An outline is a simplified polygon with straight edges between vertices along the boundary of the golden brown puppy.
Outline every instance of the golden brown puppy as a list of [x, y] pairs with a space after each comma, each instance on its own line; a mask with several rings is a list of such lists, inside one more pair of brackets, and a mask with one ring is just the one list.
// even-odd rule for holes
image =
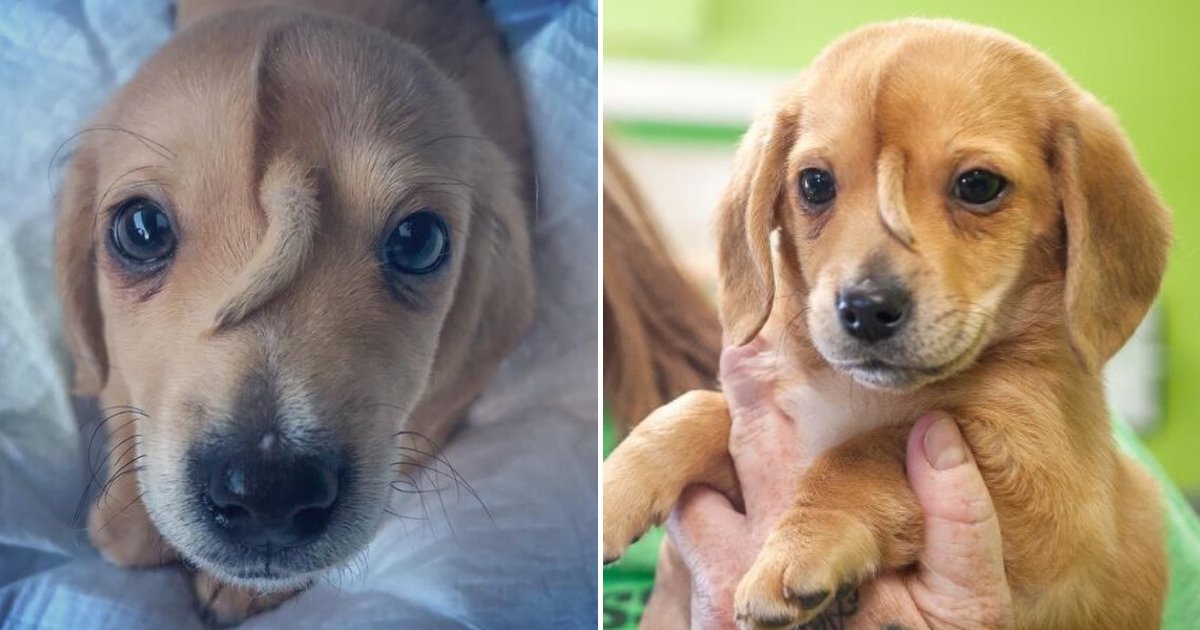
[[[1167, 581], [1157, 490], [1151, 478], [1115, 448], [1103, 394], [1101, 368], [1138, 325], [1159, 288], [1169, 241], [1169, 219], [1111, 114], [1038, 51], [997, 31], [946, 21], [907, 20], [867, 27], [833, 43], [751, 128], [738, 156], [736, 172], [720, 208], [721, 315], [728, 341], [740, 346], [760, 334], [777, 347], [761, 370], [783, 409], [798, 420], [806, 459], [795, 499], [737, 590], [736, 615], [743, 628], [790, 627], [815, 617], [842, 586], [913, 565], [921, 542], [921, 514], [904, 475], [905, 440], [913, 420], [928, 409], [946, 409], [957, 418], [992, 493], [1004, 538], [1005, 562], [1020, 628], [1157, 628]], [[720, 394], [694, 391], [652, 413], [615, 451], [604, 467], [604, 554], [614, 560], [637, 535], [667, 514], [686, 484], [707, 483], [737, 495], [727, 452], [729, 416]]]
[[195, 589], [216, 621], [235, 621], [278, 602], [365, 547], [382, 519], [392, 480], [417, 465], [443, 440], [529, 325], [534, 303], [528, 218], [532, 213], [529, 150], [520, 92], [491, 19], [476, 0], [237, 2], [181, 2], [178, 33], [109, 102], [82, 135], [62, 192], [57, 265], [80, 395], [98, 396], [108, 414], [110, 487], [89, 515], [89, 533], [102, 554], [122, 566], [149, 566], [180, 556], [199, 569]]

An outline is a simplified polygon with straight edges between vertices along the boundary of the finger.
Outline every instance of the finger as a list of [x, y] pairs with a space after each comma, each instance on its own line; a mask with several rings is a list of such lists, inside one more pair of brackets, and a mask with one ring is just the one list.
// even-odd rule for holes
[[744, 573], [746, 567], [738, 552], [738, 542], [746, 539], [745, 517], [736, 511], [727, 498], [719, 492], [707, 486], [690, 486], [683, 491], [679, 501], [666, 522], [667, 531], [689, 571], [696, 577], [708, 577], [733, 574], [735, 579]]
[[797, 474], [795, 468], [801, 460], [800, 443], [794, 421], [780, 410], [774, 400], [774, 374], [776, 357], [762, 337], [757, 337], [745, 346], [725, 348], [721, 356], [722, 386], [731, 417], [729, 448], [743, 493], [742, 497], [748, 516], [763, 527], [769, 527], [786, 508], [794, 491]]
[[860, 585], [854, 595], [854, 599], [842, 608], [854, 613], [847, 621], [845, 627], [850, 630], [875, 630], [897, 628], [917, 630], [928, 630], [929, 626], [925, 622], [921, 612], [917, 609], [903, 578], [898, 573], [885, 573]]
[[990, 495], [973, 457], [954, 420], [946, 414], [935, 412], [922, 417], [913, 428], [908, 443], [907, 467], [909, 480], [924, 514], [924, 548], [916, 577], [921, 583], [923, 594], [943, 602], [968, 602], [1006, 606], [1010, 597], [1004, 572], [1002, 542], [998, 521]]
[[770, 379], [766, 377], [761, 355], [766, 351], [766, 341], [761, 337], [757, 337], [746, 345], [742, 346], [724, 348], [720, 357], [720, 373], [723, 390], [732, 408], [745, 408], [752, 407], [770, 398]]
[[691, 486], [685, 490], [666, 524], [669, 537], [692, 578], [691, 621], [694, 628], [731, 628], [733, 618], [733, 597], [737, 583], [748, 568], [753, 558], [747, 556], [757, 550], [748, 548], [745, 518], [736, 511], [724, 495], [706, 486]]
[[671, 629], [686, 630], [689, 626], [689, 617], [691, 612], [692, 588], [690, 575], [671, 539], [669, 536], [663, 538], [655, 571], [653, 590], [644, 610], [640, 627], [667, 630]]

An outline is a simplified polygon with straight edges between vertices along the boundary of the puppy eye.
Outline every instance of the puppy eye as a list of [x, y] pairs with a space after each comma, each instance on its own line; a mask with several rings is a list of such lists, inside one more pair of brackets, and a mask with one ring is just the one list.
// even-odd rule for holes
[[820, 210], [822, 206], [832, 201], [836, 196], [836, 185], [832, 174], [824, 169], [811, 168], [801, 171], [799, 178], [799, 185], [801, 196], [812, 210]]
[[402, 273], [414, 275], [428, 274], [439, 268], [448, 259], [450, 239], [447, 227], [441, 217], [429, 209], [422, 209], [410, 215], [398, 224], [388, 237], [384, 245], [382, 255], [384, 261], [392, 270]]
[[953, 186], [953, 193], [956, 198], [968, 205], [977, 206], [985, 205], [997, 199], [1007, 186], [1007, 181], [1001, 176], [993, 172], [981, 169], [973, 169], [957, 176]]
[[168, 258], [173, 254], [177, 240], [166, 212], [154, 201], [144, 198], [134, 198], [123, 203], [114, 214], [110, 230], [110, 238], [117, 253], [128, 261], [142, 264], [155, 262]]

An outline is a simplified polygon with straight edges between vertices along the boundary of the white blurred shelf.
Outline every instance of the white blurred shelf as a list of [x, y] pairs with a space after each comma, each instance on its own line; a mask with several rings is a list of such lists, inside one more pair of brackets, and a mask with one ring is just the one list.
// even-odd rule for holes
[[604, 68], [603, 110], [607, 120], [662, 121], [684, 124], [730, 126], [742, 126], [749, 122], [758, 108], [769, 102], [774, 93], [795, 76], [787, 73], [751, 72], [739, 69], [613, 59], [605, 59]]

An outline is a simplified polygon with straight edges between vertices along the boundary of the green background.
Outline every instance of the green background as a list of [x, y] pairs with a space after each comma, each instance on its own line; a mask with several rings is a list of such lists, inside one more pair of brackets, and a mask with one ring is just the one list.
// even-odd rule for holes
[[[832, 3], [802, 0], [604, 0], [604, 58], [644, 59], [777, 71], [799, 70], [834, 38], [868, 22], [911, 16], [956, 18], [1000, 28], [1044, 50], [1084, 86], [1117, 112], [1144, 166], [1175, 215], [1175, 239], [1163, 295], [1167, 377], [1162, 420], [1144, 439], [1175, 481], [1187, 490], [1200, 491], [1200, 283], [1200, 45], [1200, 3], [1171, 2], [1010, 0], [1006, 2], [844, 0]], [[631, 134], [640, 138], [727, 144], [735, 140], [741, 129], [680, 126], [655, 121], [611, 120], [616, 135]]]

